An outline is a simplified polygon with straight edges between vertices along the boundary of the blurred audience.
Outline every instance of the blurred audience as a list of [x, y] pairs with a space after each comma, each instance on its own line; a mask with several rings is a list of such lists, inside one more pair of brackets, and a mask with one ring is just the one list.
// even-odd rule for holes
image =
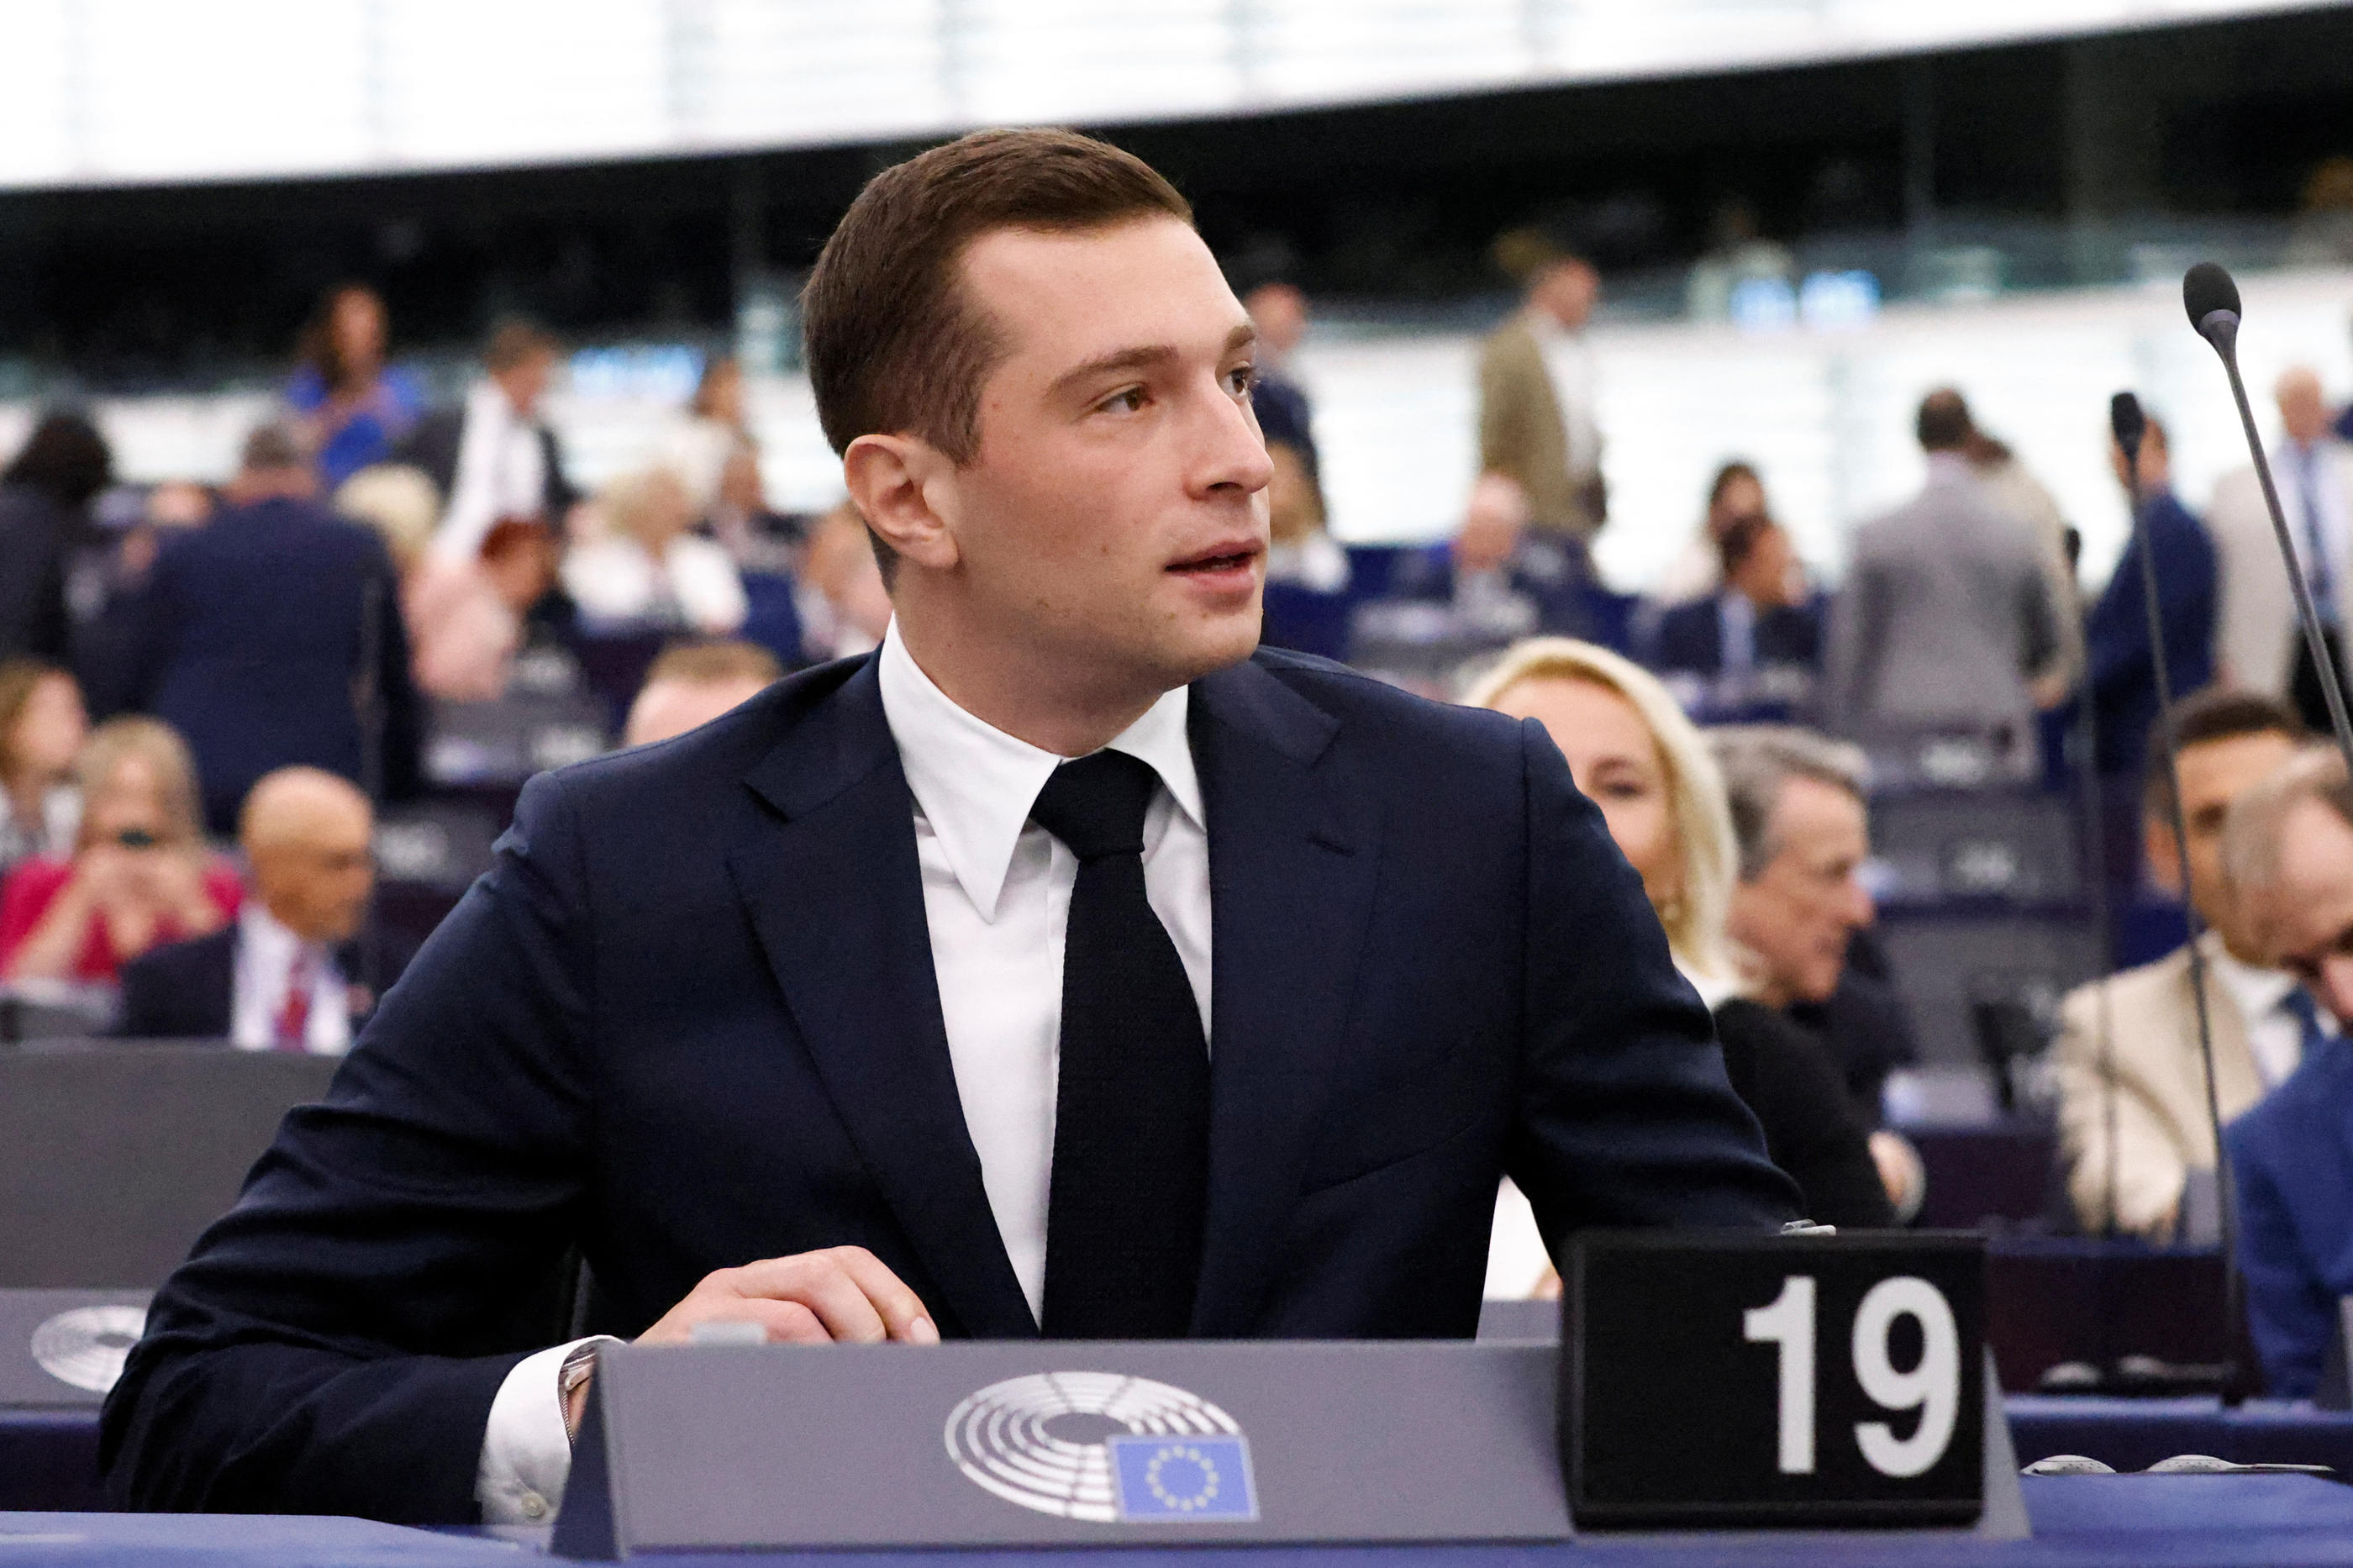
[[382, 296], [366, 285], [348, 282], [327, 292], [301, 337], [299, 365], [283, 392], [287, 406], [302, 420], [323, 482], [332, 489], [362, 469], [385, 461], [418, 418], [424, 400], [422, 384], [412, 374], [385, 363], [389, 324]]
[[1770, 1157], [1799, 1184], [1812, 1219], [1843, 1226], [1887, 1226], [1894, 1216], [1868, 1144], [1868, 1129], [1851, 1106], [1841, 1076], [1820, 1044], [1750, 991], [1754, 979], [1740, 973], [1725, 934], [1737, 854], [1723, 783], [1705, 742], [1659, 681], [1621, 657], [1589, 644], [1541, 638], [1515, 648], [1469, 695], [1472, 704], [1540, 722], [1563, 752], [1578, 788], [1599, 805], [1613, 838], [1641, 879], [1677, 964], [1714, 1010], [1731, 1083], [1760, 1121]]
[[751, 447], [739, 447], [727, 455], [719, 476], [716, 495], [703, 520], [711, 537], [729, 554], [743, 574], [790, 577], [803, 536], [802, 520], [772, 510], [768, 503], [758, 452]]
[[622, 744], [638, 746], [681, 735], [727, 712], [781, 679], [785, 670], [771, 651], [741, 639], [676, 646], [665, 650], [653, 663], [626, 720]]
[[815, 663], [867, 652], [879, 646], [892, 617], [892, 606], [866, 525], [852, 503], [845, 500], [820, 517], [810, 528], [796, 593], [807, 658]]
[[1767, 518], [1753, 515], [1737, 521], [1718, 538], [1721, 587], [1712, 595], [1667, 611], [1656, 633], [1653, 663], [1663, 675], [1683, 678], [1693, 706], [1723, 711], [1771, 704], [1796, 717], [1810, 703], [1820, 655], [1820, 629], [1812, 607], [1803, 598], [1803, 574], [1786, 531]]
[[1668, 610], [1716, 593], [1722, 574], [1722, 542], [1725, 536], [1741, 524], [1771, 518], [1765, 488], [1756, 468], [1746, 461], [1736, 459], [1722, 463], [1712, 479], [1701, 529], [1667, 565], [1652, 593], [1654, 602]]
[[1841, 732], [1875, 747], [1906, 748], [1936, 736], [1962, 735], [1985, 745], [1990, 772], [2023, 778], [2037, 769], [2035, 713], [2063, 695], [2055, 688], [2036, 685], [2060, 658], [2059, 616], [2039, 546], [2027, 524], [1992, 503], [1964, 456], [1973, 425], [1961, 395], [1948, 388], [1929, 393], [1916, 414], [1915, 433], [1929, 468], [1926, 488], [1915, 500], [1856, 531], [1846, 582], [1833, 613], [1825, 680], [1825, 712]]
[[[2171, 692], [2178, 699], [2200, 689], [2212, 680], [2217, 599], [2217, 562], [2214, 545], [2198, 519], [2178, 500], [2171, 487], [2168, 435], [2162, 423], [2151, 417], [2138, 456], [2137, 480], [2140, 500], [2136, 536], [2119, 556], [2108, 583], [2085, 622], [2090, 699], [2095, 707], [2098, 772], [2137, 782], [2158, 708], [2139, 540], [2145, 536], [2153, 557], [2164, 643], [2163, 658]], [[2120, 485], [2129, 487], [2125, 455], [2111, 440], [2108, 456]]]
[[0, 890], [0, 976], [9, 981], [113, 983], [121, 965], [157, 945], [214, 932], [236, 914], [241, 892], [235, 872], [207, 851], [199, 814], [195, 767], [187, 747], [168, 725], [146, 717], [111, 719], [92, 731], [76, 765], [82, 811], [70, 858], [38, 856], [17, 866]]
[[0, 876], [35, 856], [62, 856], [71, 852], [82, 806], [72, 779], [75, 762], [88, 735], [88, 721], [79, 689], [70, 673], [60, 667], [27, 658], [0, 661]]
[[195, 751], [203, 782], [206, 819], [217, 834], [233, 832], [240, 805], [256, 780], [283, 766], [303, 764], [324, 768], [399, 799], [413, 792], [417, 777], [419, 721], [396, 574], [385, 545], [371, 529], [334, 515], [316, 500], [317, 480], [301, 429], [284, 421], [263, 424], [248, 437], [226, 510], [207, 525], [172, 542], [157, 558], [142, 606], [142, 643], [134, 682], [141, 709], [171, 723]]
[[379, 535], [395, 567], [404, 578], [426, 562], [440, 513], [440, 498], [430, 479], [422, 469], [406, 464], [384, 463], [364, 468], [342, 481], [332, 491], [332, 507], [339, 514], [369, 526]]
[[[2162, 1241], [2177, 1237], [2189, 1173], [2212, 1173], [2215, 1158], [2187, 946], [2154, 962], [2078, 988], [2064, 998], [2053, 1053], [2066, 1182], [2078, 1220], [2088, 1232], [2119, 1231]], [[2297, 1009], [2310, 1005], [2292, 977], [2268, 966], [2222, 873], [2223, 825], [2233, 802], [2290, 761], [2304, 738], [2296, 715], [2275, 698], [2218, 689], [2190, 696], [2177, 708], [2178, 768], [2190, 872], [2187, 899], [2206, 929], [2198, 947], [2206, 967], [2216, 1102], [2226, 1120], [2242, 1112], [2295, 1069], [2303, 1037]], [[2173, 835], [2171, 788], [2161, 747], [2146, 761], [2142, 806], [2147, 870], [2159, 886], [2179, 897], [2180, 848]]]
[[412, 640], [412, 666], [417, 688], [438, 700], [463, 702], [495, 700], [508, 692], [516, 657], [529, 641], [534, 615], [551, 614], [556, 636], [568, 623], [569, 601], [558, 586], [560, 552], [550, 529], [534, 521], [507, 519], [493, 526], [470, 562], [431, 552], [406, 581], [403, 602]]
[[1973, 418], [1962, 451], [1986, 496], [1995, 506], [2027, 523], [2038, 547], [2056, 614], [2059, 651], [2038, 677], [2038, 701], [2046, 706], [2076, 687], [2084, 669], [2083, 595], [2074, 568], [2071, 531], [2055, 499], [2004, 443], [1977, 426]]
[[1306, 333], [1310, 309], [1304, 293], [1291, 282], [1269, 281], [1251, 289], [1241, 301], [1258, 331], [1257, 376], [1251, 399], [1261, 430], [1271, 452], [1278, 444], [1293, 449], [1308, 486], [1320, 488], [1320, 458], [1313, 435], [1311, 400], [1293, 375], [1290, 360]]
[[61, 409], [43, 415], [0, 476], [0, 658], [28, 655], [62, 663], [71, 657], [71, 626], [68, 613], [66, 584], [70, 558], [90, 531], [90, 505], [112, 481], [112, 457], [105, 439], [88, 416]]
[[2260, 956], [2300, 983], [2303, 1057], [2294, 1074], [2223, 1131], [2240, 1213], [2240, 1265], [2245, 1286], [2249, 1328], [2274, 1398], [2311, 1398], [2341, 1322], [2340, 1302], [2353, 1293], [2353, 1047], [2344, 1031], [2353, 1021], [2353, 789], [2338, 755], [2316, 750], [2299, 757], [2246, 793], [2229, 813], [2223, 847], [2224, 867]]
[[696, 517], [687, 485], [669, 468], [657, 467], [614, 480], [599, 493], [594, 509], [604, 528], [600, 534], [574, 543], [563, 561], [561, 581], [580, 612], [584, 631], [675, 629], [709, 637], [729, 636], [741, 627], [749, 608], [738, 568], [723, 547], [690, 532]]
[[749, 430], [746, 379], [739, 363], [733, 356], [714, 355], [706, 360], [696, 389], [683, 416], [665, 433], [658, 446], [656, 465], [671, 470], [686, 487], [694, 517], [708, 516], [720, 501], [723, 477], [732, 459], [748, 456], [756, 460], [757, 446]]
[[354, 941], [361, 931], [374, 885], [373, 811], [364, 795], [336, 774], [304, 766], [277, 770], [257, 783], [241, 812], [238, 837], [251, 887], [234, 921], [212, 934], [154, 948], [123, 968], [117, 1033], [136, 1038], [225, 1037], [240, 1048], [339, 1055], [349, 1049], [356, 1020], [369, 1011], [374, 997], [362, 986]]
[[[1909, 1037], [1881, 1021], [1901, 1009], [1892, 994], [1877, 995], [1878, 983], [1854, 973], [1848, 958], [1852, 942], [1876, 914], [1860, 875], [1870, 851], [1863, 787], [1867, 764], [1856, 749], [1797, 728], [1742, 725], [1712, 731], [1707, 737], [1723, 774], [1738, 858], [1726, 923], [1750, 996], [1810, 1028], [1846, 1079], [1875, 1083], [1909, 1051]], [[1888, 1194], [1904, 1218], [1917, 1211], [1925, 1180], [1916, 1152], [1898, 1135], [1882, 1131], [1872, 1134], [1871, 1149]], [[1853, 1106], [1866, 1126], [1880, 1118], [1875, 1098]]]
[[[2220, 561], [2220, 623], [2217, 645], [2224, 679], [2238, 686], [2288, 698], [2309, 727], [2322, 731], [2329, 722], [2317, 676], [2303, 638], [2265, 501], [2252, 465], [2226, 476], [2217, 484], [2206, 521]], [[2283, 374], [2274, 387], [2282, 433], [2271, 449], [2271, 464], [2283, 511], [2324, 627], [2325, 640], [2341, 678], [2345, 672], [2345, 626], [2353, 611], [2353, 447], [2333, 437], [2318, 377], [2299, 366]]]
[[1607, 519], [1592, 354], [1582, 335], [1599, 297], [1599, 278], [1593, 267], [1532, 231], [1516, 231], [1499, 237], [1494, 250], [1498, 263], [1523, 285], [1522, 307], [1482, 343], [1478, 370], [1481, 476], [1507, 482], [1519, 492], [1527, 527], [1574, 544], [1581, 565], [1586, 544]]
[[562, 530], [578, 496], [566, 479], [560, 443], [544, 418], [542, 403], [558, 368], [559, 346], [543, 330], [522, 321], [508, 321], [495, 329], [484, 351], [485, 379], [470, 390], [461, 406], [426, 416], [396, 451], [398, 460], [418, 467], [431, 479], [445, 505], [434, 550], [453, 559], [471, 559], [494, 524], [512, 518]]

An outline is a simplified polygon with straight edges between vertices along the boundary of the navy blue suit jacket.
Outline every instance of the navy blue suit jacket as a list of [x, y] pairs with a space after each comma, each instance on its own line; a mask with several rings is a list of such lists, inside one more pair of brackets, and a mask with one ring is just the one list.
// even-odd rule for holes
[[2273, 1397], [2305, 1398], [2314, 1394], [2335, 1325], [2337, 1300], [2353, 1290], [2353, 1040], [2338, 1035], [2316, 1049], [2284, 1083], [2223, 1130], [2239, 1205], [2241, 1264], [2245, 1282], [2250, 1331]]
[[[2098, 772], [2137, 777], [2158, 709], [2137, 536], [2128, 542], [2085, 625], [2087, 684], [2095, 706]], [[2154, 552], [2167, 673], [2176, 699], [2196, 691], [2211, 681], [2219, 578], [2216, 550], [2205, 528], [2168, 489], [2144, 501], [2141, 521]]]
[[[577, 1244], [616, 1332], [638, 1332], [716, 1268], [841, 1244], [864, 1245], [919, 1294], [946, 1336], [1030, 1337], [1038, 1331], [997, 1229], [959, 1101], [934, 974], [908, 790], [868, 657], [807, 670], [683, 738], [543, 775], [527, 786], [498, 857], [387, 995], [322, 1104], [292, 1111], [237, 1204], [167, 1283], [105, 1413], [104, 1448], [117, 1500], [146, 1509], [318, 1511], [420, 1521], [472, 1520], [476, 1460], [492, 1396], [527, 1345], [486, 1343], [477, 1326]], [[1205, 1337], [1468, 1336], [1475, 1331], [1497, 1179], [1514, 1175], [1552, 1241], [1586, 1226], [1773, 1226], [1796, 1215], [1795, 1195], [1729, 1085], [1705, 1008], [1677, 974], [1640, 884], [1541, 727], [1413, 698], [1323, 661], [1266, 650], [1192, 687], [1190, 732], [1208, 820], [1213, 929], [1211, 1184], [1192, 1333]]]
[[[385, 722], [384, 782], [390, 795], [407, 794], [417, 771], [418, 714], [393, 565], [376, 534], [310, 501], [276, 499], [230, 510], [165, 546], [155, 563], [142, 606], [137, 706], [174, 725], [196, 754], [208, 824], [217, 833], [232, 832], [240, 803], [254, 782], [277, 767], [307, 763], [358, 780], [362, 771], [362, 728], [353, 692], [364, 677], [381, 692]], [[374, 597], [373, 661], [368, 661], [367, 599]]]
[[[157, 947], [122, 967], [116, 1036], [140, 1039], [192, 1038], [220, 1039], [229, 1037], [233, 1028], [236, 962], [240, 927], [233, 922], [210, 935]], [[380, 933], [375, 939], [382, 984], [396, 977], [409, 952]], [[335, 954], [338, 966], [346, 977], [358, 980], [365, 973], [363, 941], [344, 944]]]
[[[1713, 596], [1669, 609], [1661, 619], [1655, 639], [1654, 668], [1670, 672], [1689, 672], [1711, 678], [1722, 673], [1723, 657], [1720, 598]], [[1809, 606], [1779, 605], [1764, 610], [1756, 616], [1754, 637], [1756, 661], [1759, 666], [1782, 665], [1817, 666], [1820, 659], [1820, 624]]]

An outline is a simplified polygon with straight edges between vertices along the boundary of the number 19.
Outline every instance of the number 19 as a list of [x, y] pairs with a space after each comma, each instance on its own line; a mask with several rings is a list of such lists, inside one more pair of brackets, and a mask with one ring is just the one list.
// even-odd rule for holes
[[[1887, 1412], [1922, 1411], [1914, 1435], [1899, 1440], [1886, 1422], [1857, 1422], [1854, 1434], [1862, 1457], [1881, 1474], [1898, 1479], [1919, 1476], [1941, 1459], [1951, 1439], [1959, 1402], [1958, 1335], [1951, 1307], [1936, 1287], [1915, 1276], [1883, 1279], [1865, 1295], [1854, 1316], [1850, 1351], [1856, 1379], [1866, 1396]], [[1792, 1275], [1773, 1302], [1744, 1312], [1744, 1338], [1749, 1342], [1772, 1342], [1778, 1348], [1778, 1468], [1783, 1474], [1811, 1474], [1815, 1471], [1817, 1293], [1814, 1277]], [[1924, 1347], [1918, 1365], [1906, 1373], [1892, 1364], [1889, 1342], [1894, 1322], [1906, 1315], [1919, 1322]]]

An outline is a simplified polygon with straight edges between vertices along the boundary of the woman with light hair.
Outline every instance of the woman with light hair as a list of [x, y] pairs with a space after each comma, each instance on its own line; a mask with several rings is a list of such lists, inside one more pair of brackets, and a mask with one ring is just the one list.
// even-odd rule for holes
[[0, 973], [11, 981], [114, 982], [121, 966], [156, 946], [212, 933], [235, 915], [242, 892], [236, 874], [205, 845], [195, 764], [185, 743], [171, 727], [150, 717], [111, 719], [92, 731], [75, 765], [84, 806], [72, 858], [37, 857], [17, 867], [0, 891]]
[[734, 634], [748, 614], [748, 602], [736, 564], [720, 545], [689, 532], [696, 520], [694, 500], [685, 482], [672, 469], [658, 467], [614, 479], [597, 495], [595, 509], [606, 530], [602, 536], [576, 542], [565, 559], [561, 581], [579, 607], [585, 628], [594, 631], [672, 629], [717, 637]]
[[[1724, 784], [1706, 743], [1656, 678], [1609, 649], [1569, 639], [1542, 638], [1515, 645], [1467, 694], [1468, 703], [1540, 723], [1562, 751], [1577, 785], [1599, 808], [1614, 840], [1641, 879], [1678, 966], [1714, 1011], [1731, 1084], [1760, 1121], [1769, 1155], [1802, 1189], [1810, 1218], [1842, 1226], [1878, 1227], [1895, 1222], [1867, 1141], [1835, 1068], [1819, 1044], [1778, 1014], [1744, 995], [1739, 963], [1725, 931], [1737, 859]], [[1497, 1279], [1491, 1251], [1491, 1285], [1508, 1285]], [[1508, 1216], [1516, 1194], [1507, 1194], [1503, 1207]]]

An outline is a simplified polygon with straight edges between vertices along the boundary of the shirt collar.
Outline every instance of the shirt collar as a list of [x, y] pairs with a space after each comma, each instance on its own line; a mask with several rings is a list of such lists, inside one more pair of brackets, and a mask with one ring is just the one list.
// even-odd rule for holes
[[1947, 484], [1975, 478], [1975, 470], [1967, 458], [1958, 452], [1938, 450], [1926, 454], [1927, 482], [1932, 485]]
[[240, 943], [252, 958], [268, 965], [269, 972], [290, 971], [305, 947], [299, 936], [270, 914], [259, 898], [248, 898], [242, 902], [238, 914]]
[[[984, 920], [993, 921], [1013, 855], [1038, 795], [1063, 758], [997, 729], [962, 709], [926, 676], [905, 647], [894, 618], [886, 633], [879, 658], [878, 677], [885, 715], [912, 794], [964, 890]], [[1187, 731], [1190, 689], [1180, 686], [1165, 694], [1108, 746], [1150, 764], [1176, 805], [1197, 826], [1205, 826], [1206, 818]]]
[[2242, 1017], [2251, 1023], [2267, 1016], [2281, 1005], [2296, 985], [2295, 979], [2284, 972], [2258, 967], [2235, 958], [2214, 932], [2207, 932], [2201, 945], [2215, 974], [2238, 1007]]

